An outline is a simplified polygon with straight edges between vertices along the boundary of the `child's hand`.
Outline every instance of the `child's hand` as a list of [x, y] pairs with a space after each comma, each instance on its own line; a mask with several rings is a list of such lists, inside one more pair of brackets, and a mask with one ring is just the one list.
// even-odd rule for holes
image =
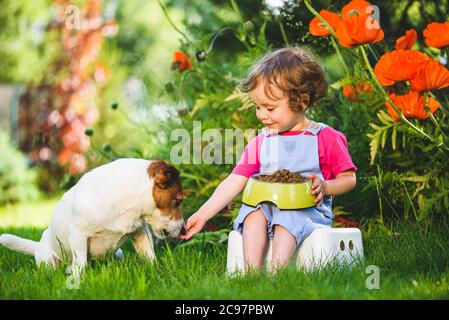
[[315, 197], [314, 204], [319, 205], [322, 203], [324, 195], [326, 194], [326, 182], [321, 180], [318, 176], [312, 174], [308, 177], [313, 180], [312, 187], [312, 193]]
[[182, 240], [188, 240], [194, 235], [202, 230], [207, 221], [199, 212], [197, 212], [194, 214], [188, 219], [185, 227], [186, 233], [185, 235], [179, 235], [178, 238]]

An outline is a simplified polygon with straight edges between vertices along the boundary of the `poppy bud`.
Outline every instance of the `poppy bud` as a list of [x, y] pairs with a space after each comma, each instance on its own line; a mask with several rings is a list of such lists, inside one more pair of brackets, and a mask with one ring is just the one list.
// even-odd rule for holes
[[168, 92], [166, 93], [170, 93], [174, 92], [174, 88], [173, 83], [169, 82], [165, 84], [165, 90]]
[[114, 110], [116, 110], [118, 107], [118, 103], [115, 101], [114, 100], [111, 104], [111, 108]]
[[254, 29], [254, 24], [250, 21], [246, 21], [243, 25], [245, 31], [249, 33], [254, 31], [255, 27]]
[[85, 135], [90, 137], [90, 135], [91, 137], [94, 133], [93, 129], [89, 128], [87, 129], [86, 129], [84, 133], [85, 133]]
[[270, 12], [266, 10], [263, 10], [261, 13], [263, 19], [267, 21], [270, 21], [272, 18], [272, 16]]
[[104, 150], [102, 151], [109, 152], [110, 152], [112, 148], [110, 144], [103, 144], [102, 149]]
[[196, 52], [196, 57], [199, 62], [204, 61], [206, 59], [207, 53], [203, 50], [199, 51]]

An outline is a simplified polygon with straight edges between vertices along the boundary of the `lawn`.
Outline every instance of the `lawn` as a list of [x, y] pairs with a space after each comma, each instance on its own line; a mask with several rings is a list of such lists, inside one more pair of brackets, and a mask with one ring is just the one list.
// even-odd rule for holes
[[[10, 251], [4, 247], [0, 247], [0, 300], [5, 299], [449, 299], [449, 270], [448, 225], [439, 224], [425, 230], [417, 224], [398, 224], [393, 227], [395, 233], [390, 236], [378, 229], [362, 230], [365, 249], [365, 260], [351, 269], [334, 265], [323, 270], [308, 273], [291, 267], [282, 270], [275, 276], [252, 274], [238, 278], [226, 277], [226, 241], [218, 234], [201, 234], [194, 240], [184, 243], [161, 243], [157, 248], [158, 262], [151, 264], [137, 257], [129, 242], [124, 245], [124, 260], [118, 260], [111, 258], [105, 261], [91, 261], [77, 289], [73, 289], [73, 283], [66, 273], [66, 266], [62, 265], [54, 272], [36, 268], [32, 257]], [[0, 233], [11, 233], [37, 240], [50, 220], [56, 200], [51, 200], [0, 208]], [[372, 264], [380, 269], [380, 289], [367, 289], [366, 282], [368, 277], [367, 268]]]

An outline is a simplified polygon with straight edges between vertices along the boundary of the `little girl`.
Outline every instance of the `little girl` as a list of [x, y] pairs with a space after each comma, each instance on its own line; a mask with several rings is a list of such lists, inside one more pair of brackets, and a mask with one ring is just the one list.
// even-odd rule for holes
[[306, 116], [306, 110], [328, 92], [323, 69], [300, 48], [282, 48], [266, 55], [250, 70], [247, 77], [240, 85], [241, 90], [249, 94], [256, 107], [256, 115], [265, 127], [260, 134], [249, 142], [239, 162], [231, 173], [217, 188], [209, 200], [195, 213], [186, 222], [186, 235], [181, 239], [189, 239], [203, 228], [206, 222], [232, 201], [244, 188], [248, 179], [255, 174], [269, 174], [281, 169], [298, 172], [313, 179], [312, 192], [315, 197], [315, 207], [296, 210], [279, 210], [275, 204], [263, 203], [253, 207], [243, 204], [234, 222], [234, 229], [242, 233], [245, 269], [260, 269], [263, 264], [268, 238], [273, 240], [272, 262], [275, 269], [286, 264], [299, 244], [316, 228], [330, 228], [334, 216], [332, 210], [332, 197], [346, 193], [355, 187], [357, 170], [350, 157], [345, 136], [327, 125], [309, 120]]

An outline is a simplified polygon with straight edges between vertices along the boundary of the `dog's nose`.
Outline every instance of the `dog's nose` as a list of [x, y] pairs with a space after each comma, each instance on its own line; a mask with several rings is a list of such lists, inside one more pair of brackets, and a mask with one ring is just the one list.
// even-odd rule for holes
[[180, 235], [186, 235], [186, 230], [184, 224], [181, 228], [180, 233]]

